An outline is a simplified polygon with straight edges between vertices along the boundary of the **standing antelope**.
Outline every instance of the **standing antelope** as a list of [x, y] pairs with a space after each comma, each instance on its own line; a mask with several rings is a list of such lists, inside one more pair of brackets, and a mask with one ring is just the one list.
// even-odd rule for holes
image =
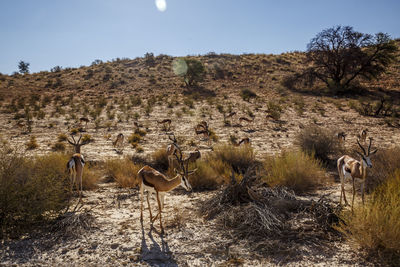
[[88, 144], [91, 140], [87, 140], [80, 143], [82, 136], [81, 134], [77, 142], [72, 134], [71, 136], [73, 141], [73, 142], [69, 139], [67, 139], [68, 143], [74, 146], [75, 152], [67, 164], [67, 169], [70, 175], [72, 181], [71, 186], [71, 191], [72, 193], [73, 186], [75, 183], [79, 195], [79, 199], [81, 199], [82, 195], [82, 180], [83, 170], [85, 163], [84, 157], [83, 156], [80, 152], [81, 145], [82, 146]]
[[124, 139], [124, 135], [121, 133], [119, 133], [115, 141], [113, 141], [113, 145], [114, 147], [118, 147], [122, 146]]
[[360, 140], [363, 144], [364, 143], [366, 142], [367, 132], [368, 134], [368, 129], [362, 129], [360, 132], [359, 137], [360, 135]]
[[173, 138], [172, 139], [170, 135], [168, 136], [172, 143], [167, 146], [166, 151], [167, 156], [168, 160], [168, 166], [169, 168], [173, 166], [174, 156], [174, 155], [176, 151], [178, 146], [177, 145], [177, 141], [175, 136], [173, 132], [172, 134]]
[[339, 144], [344, 144], [345, 140], [345, 139], [347, 135], [345, 132], [339, 132], [337, 136]]
[[377, 149], [371, 152], [370, 153], [372, 138], [369, 138], [370, 140], [367, 152], [364, 148], [360, 143], [358, 139], [357, 142], [363, 153], [363, 155], [357, 151], [356, 152], [360, 157], [359, 161], [347, 155], [345, 155], [338, 159], [337, 166], [341, 182], [341, 188], [340, 205], [342, 202], [342, 194], [346, 205], [348, 205], [345, 194], [344, 183], [345, 178], [352, 178], [353, 192], [352, 204], [351, 206], [353, 211], [354, 200], [355, 194], [355, 179], [361, 179], [361, 189], [362, 201], [364, 205], [364, 192], [365, 182], [367, 175], [367, 167], [372, 168], [372, 164], [370, 158], [370, 156], [376, 153]]
[[85, 122], [85, 125], [87, 125], [87, 124], [90, 120], [89, 119], [85, 117], [82, 117], [79, 119], [80, 123], [80, 124], [84, 122]]
[[195, 133], [198, 135], [202, 135], [204, 140], [207, 140], [209, 145], [210, 145], [210, 133], [207, 122], [205, 121], [203, 121], [201, 122], [195, 126]]
[[[175, 169], [176, 176], [172, 179], [168, 179], [168, 177], [151, 167], [146, 165], [138, 171], [138, 177], [140, 180], [140, 191], [141, 211], [141, 215], [140, 219], [143, 223], [143, 200], [144, 190], [148, 191], [147, 192], [147, 202], [149, 210], [150, 216], [150, 222], [153, 223], [159, 215], [161, 232], [164, 233], [164, 229], [162, 223], [162, 217], [161, 213], [164, 206], [164, 198], [166, 193], [174, 189], [180, 185], [188, 191], [190, 191], [192, 188], [187, 178], [191, 174], [197, 170], [189, 171], [185, 167], [182, 158], [182, 153], [179, 147], [177, 145], [175, 150], [174, 154], [180, 166], [181, 172]], [[157, 200], [158, 206], [158, 214], [153, 218], [151, 210], [149, 198], [149, 194], [155, 192]], [[177, 152], [179, 152], [179, 158]]]

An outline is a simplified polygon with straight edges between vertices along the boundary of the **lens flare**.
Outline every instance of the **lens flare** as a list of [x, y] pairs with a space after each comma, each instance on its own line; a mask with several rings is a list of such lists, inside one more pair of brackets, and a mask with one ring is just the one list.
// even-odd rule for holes
[[157, 8], [160, 12], [164, 12], [165, 11], [167, 7], [166, 0], [155, 0], [155, 3]]
[[172, 68], [175, 74], [176, 75], [181, 76], [186, 74], [188, 67], [185, 60], [181, 58], [177, 58], [179, 59], [175, 59], [172, 64]]

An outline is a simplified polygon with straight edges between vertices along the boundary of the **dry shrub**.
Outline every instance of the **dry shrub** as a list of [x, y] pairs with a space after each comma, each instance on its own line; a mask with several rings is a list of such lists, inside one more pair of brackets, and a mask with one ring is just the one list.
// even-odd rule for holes
[[93, 229], [94, 227], [95, 218], [91, 214], [87, 212], [79, 213], [73, 213], [69, 212], [64, 214], [58, 218], [55, 224], [53, 225], [52, 230], [56, 232], [57, 236], [64, 238], [62, 239], [74, 238], [78, 238], [82, 236], [85, 232]]
[[105, 167], [106, 175], [110, 177], [114, 181], [121, 187], [126, 188], [126, 187], [130, 188], [135, 187], [138, 183], [138, 179], [137, 174], [141, 167], [140, 165], [135, 165], [128, 157], [123, 159], [115, 159], [109, 160], [105, 162]]
[[318, 159], [322, 160], [324, 162], [328, 162], [330, 157], [330, 156], [337, 157], [338, 153], [339, 146], [337, 138], [333, 131], [327, 129], [312, 125], [306, 127], [296, 136], [296, 143], [302, 150], [310, 155], [314, 155]]
[[264, 163], [264, 166], [267, 171], [267, 175], [264, 178], [269, 185], [274, 186], [284, 186], [291, 189], [297, 193], [300, 193], [312, 190], [322, 182], [324, 176], [324, 172], [320, 162], [311, 155], [311, 156], [301, 151], [288, 151], [286, 152], [282, 152], [280, 155], [267, 157]]
[[400, 262], [400, 205], [400, 170], [397, 170], [389, 179], [375, 190], [370, 200], [365, 205], [355, 210], [353, 214], [349, 212], [343, 214], [344, 223], [341, 224], [339, 228], [346, 236], [357, 243], [368, 252], [372, 255], [376, 255], [388, 265], [399, 266]]
[[228, 144], [215, 146], [214, 152], [209, 154], [204, 158], [196, 162], [195, 166], [189, 168], [192, 169], [197, 168], [197, 171], [189, 177], [191, 184], [194, 189], [216, 189], [221, 185], [229, 182], [229, 178], [232, 169], [235, 173], [243, 174], [255, 161], [255, 156], [253, 150], [250, 146], [244, 146], [238, 147]]
[[15, 237], [31, 228], [36, 224], [55, 217], [59, 215], [68, 205], [70, 196], [68, 182], [68, 176], [66, 172], [66, 163], [68, 159], [66, 155], [55, 153], [33, 158], [26, 158], [16, 153], [7, 153], [8, 149], [2, 146], [0, 156], [0, 224], [1, 228], [0, 237], [10, 236]]
[[189, 177], [190, 183], [194, 189], [209, 190], [218, 188], [220, 185], [229, 183], [230, 168], [231, 169], [229, 165], [220, 159], [215, 160], [207, 158], [197, 162], [195, 167], [197, 168], [196, 172]]
[[379, 185], [386, 181], [388, 177], [389, 177], [394, 173], [396, 169], [400, 169], [400, 147], [393, 147], [395, 148], [383, 149], [378, 149], [378, 151], [375, 155], [371, 156], [371, 159], [373, 167], [370, 169], [368, 169], [368, 175], [366, 181], [366, 187], [369, 191], [375, 188]]
[[83, 172], [82, 180], [82, 184], [83, 190], [92, 190], [97, 188], [100, 175], [100, 172], [96, 169], [95, 168], [90, 166], [91, 165], [85, 165], [85, 168]]
[[225, 163], [232, 167], [235, 172], [240, 173], [244, 173], [250, 166], [254, 164], [255, 160], [255, 154], [251, 146], [246, 145], [237, 147], [229, 144], [224, 144], [215, 147], [214, 152], [210, 156], [210, 161], [215, 160], [220, 160]]
[[35, 136], [31, 136], [30, 140], [26, 143], [26, 146], [27, 150], [32, 150], [36, 149], [39, 145], [38, 144]]
[[152, 167], [160, 171], [167, 171], [169, 166], [167, 153], [165, 148], [160, 148], [152, 153], [151, 156], [152, 161], [151, 163]]
[[330, 225], [339, 222], [333, 211], [333, 207], [325, 201], [314, 201], [298, 199], [293, 192], [282, 187], [267, 187], [260, 184], [263, 168], [255, 164], [248, 169], [239, 182], [232, 171], [230, 183], [211, 198], [200, 205], [200, 213], [208, 220], [214, 220], [221, 231], [228, 231], [228, 235], [243, 246], [257, 253], [267, 255], [271, 257], [276, 253], [279, 264], [282, 264], [283, 257], [294, 259], [299, 253], [299, 248], [304, 248], [305, 243], [311, 243], [318, 244], [327, 243], [338, 237], [337, 233]]

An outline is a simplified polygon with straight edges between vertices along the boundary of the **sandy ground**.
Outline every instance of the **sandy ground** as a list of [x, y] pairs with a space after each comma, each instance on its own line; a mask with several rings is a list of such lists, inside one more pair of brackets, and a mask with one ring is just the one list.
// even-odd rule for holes
[[[84, 192], [84, 205], [80, 211], [93, 215], [94, 220], [89, 230], [85, 230], [76, 237], [69, 235], [62, 237], [60, 233], [40, 234], [34, 237], [3, 243], [0, 255], [0, 265], [8, 266], [12, 265], [27, 266], [96, 266], [100, 265], [111, 266], [232, 266], [240, 265], [249, 266], [273, 266], [277, 265], [294, 266], [359, 266], [372, 265], [360, 258], [347, 243], [340, 241], [322, 244], [306, 243], [299, 247], [296, 257], [259, 255], [240, 240], [236, 240], [226, 231], [221, 231], [214, 221], [206, 221], [197, 211], [200, 204], [218, 192], [194, 192], [188, 193], [181, 189], [177, 189], [166, 196], [163, 218], [165, 230], [165, 234], [161, 234], [158, 220], [151, 226], [146, 204], [144, 214], [144, 224], [140, 224], [140, 203], [137, 189], [119, 189], [112, 183], [101, 184], [97, 190]], [[317, 199], [321, 193], [331, 192], [331, 198], [337, 198], [339, 191], [337, 185], [322, 190], [313, 195], [307, 197]], [[153, 198], [153, 213], [157, 204]]]

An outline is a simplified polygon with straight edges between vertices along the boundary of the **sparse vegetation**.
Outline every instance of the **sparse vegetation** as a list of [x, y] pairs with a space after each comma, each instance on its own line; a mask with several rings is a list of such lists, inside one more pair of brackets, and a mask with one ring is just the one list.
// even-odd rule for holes
[[343, 217], [344, 221], [339, 228], [347, 237], [357, 243], [370, 254], [378, 257], [384, 262], [389, 265], [396, 266], [400, 263], [400, 231], [400, 211], [399, 207], [400, 199], [400, 171], [399, 169], [392, 173], [381, 187], [376, 188], [369, 201], [367, 201], [366, 205], [355, 209], [354, 213], [348, 212], [344, 212]]
[[130, 188], [134, 187], [138, 185], [138, 181], [137, 174], [141, 166], [134, 164], [129, 158], [124, 158], [123, 160], [117, 159], [109, 160], [105, 162], [105, 170], [106, 174], [111, 180], [116, 182], [120, 187], [126, 188]]

